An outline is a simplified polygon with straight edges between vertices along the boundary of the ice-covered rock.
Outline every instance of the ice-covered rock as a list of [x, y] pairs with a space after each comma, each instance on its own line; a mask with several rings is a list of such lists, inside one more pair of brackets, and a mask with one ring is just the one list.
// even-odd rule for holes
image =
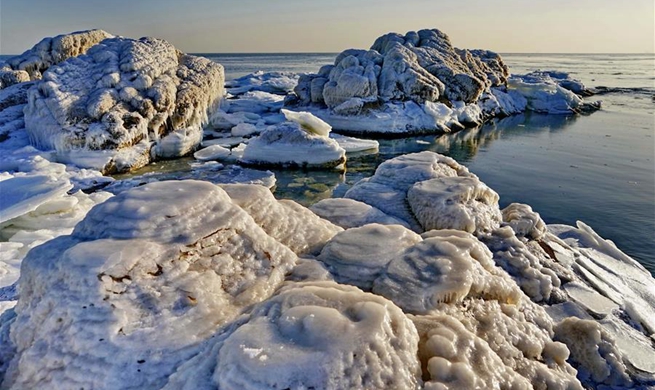
[[[52, 66], [44, 73], [43, 79], [28, 91], [28, 103], [24, 110], [26, 128], [33, 144], [41, 149], [55, 149], [59, 152], [74, 152], [78, 150], [111, 151], [118, 153], [100, 168], [106, 171], [119, 172], [135, 169], [153, 159], [178, 157], [192, 152], [202, 139], [202, 125], [208, 121], [208, 112], [214, 109], [222, 96], [224, 79], [222, 66], [204, 58], [183, 54], [165, 41], [153, 38], [132, 39], [124, 38], [110, 38], [90, 48], [87, 53]], [[133, 151], [121, 152], [128, 148], [137, 148]]]
[[177, 366], [198, 352], [199, 342], [211, 337], [218, 328], [239, 314], [242, 309], [268, 298], [282, 282], [295, 263], [296, 255], [264, 232], [247, 213], [235, 204], [223, 190], [209, 183], [194, 181], [172, 181], [146, 185], [119, 195], [95, 207], [77, 227], [71, 236], [60, 237], [32, 250], [24, 261], [19, 286], [19, 299], [9, 334], [14, 356], [3, 355], [3, 361], [9, 361], [2, 386], [9, 388], [161, 388]]
[[222, 185], [222, 187], [235, 203], [251, 215], [257, 223], [270, 235], [293, 250], [296, 254], [318, 254], [326, 243], [335, 235], [344, 229], [320, 218], [309, 210], [290, 200], [276, 200], [271, 191], [262, 186], [238, 185]]
[[424, 230], [415, 215], [407, 199], [407, 193], [415, 183], [442, 177], [475, 177], [464, 167], [451, 158], [431, 152], [422, 152], [402, 156], [383, 162], [377, 169], [373, 177], [359, 181], [346, 193], [344, 197], [366, 203], [393, 217], [400, 219], [409, 225], [415, 232]]
[[4, 88], [17, 83], [33, 80], [38, 80], [42, 78], [43, 74], [49, 67], [60, 63], [72, 57], [76, 57], [86, 53], [89, 48], [106, 39], [114, 36], [102, 30], [88, 30], [69, 33], [43, 39], [33, 47], [22, 54], [5, 60], [5, 68], [0, 68], [0, 88]]
[[244, 151], [241, 162], [248, 165], [263, 166], [277, 166], [299, 168], [343, 169], [346, 160], [345, 151], [337, 142], [324, 135], [316, 134], [319, 132], [324, 133], [325, 127], [315, 127], [297, 122], [285, 122], [279, 125], [271, 126], [259, 136], [250, 140]]
[[622, 360], [622, 354], [616, 347], [613, 339], [596, 321], [583, 320], [575, 318], [566, 318], [555, 327], [555, 340], [565, 343], [571, 352], [571, 359], [578, 365], [578, 378], [587, 383], [604, 384], [611, 386], [632, 386], [632, 382], [626, 373], [626, 367]]
[[421, 382], [420, 367], [417, 357], [418, 338], [414, 325], [394, 304], [381, 297], [363, 292], [359, 289], [330, 282], [308, 283], [294, 283], [282, 288], [277, 295], [254, 308], [247, 321], [228, 334], [222, 335], [201, 354], [192, 360], [175, 374], [168, 383], [168, 389], [181, 388], [270, 389], [344, 389], [349, 388], [372, 389], [394, 388], [417, 389]]
[[529, 205], [516, 203], [512, 203], [502, 210], [502, 220], [510, 226], [517, 236], [526, 237], [533, 239], [540, 239], [547, 233], [547, 229], [546, 225], [538, 213], [534, 212]]
[[360, 139], [341, 135], [333, 133], [331, 133], [330, 138], [334, 139], [339, 145], [341, 147], [348, 153], [364, 152], [371, 153], [377, 153], [379, 146], [379, 142], [375, 140], [364, 139]]
[[526, 75], [515, 75], [511, 77], [508, 82], [508, 88], [521, 94], [527, 101], [527, 109], [535, 112], [549, 114], [568, 114], [580, 112], [582, 113], [597, 110], [600, 106], [600, 102], [589, 103], [584, 101], [581, 96], [562, 86], [546, 74], [533, 73]]
[[[556, 72], [536, 72], [530, 75], [510, 77], [509, 69], [499, 54], [486, 50], [470, 50], [454, 48], [446, 34], [436, 29], [426, 30], [404, 34], [390, 33], [377, 38], [369, 50], [348, 49], [338, 55], [333, 64], [322, 67], [318, 73], [301, 75], [294, 91], [296, 99], [289, 99], [287, 103], [296, 105], [298, 109], [310, 110], [332, 125], [336, 130], [353, 133], [399, 134], [447, 132], [477, 126], [490, 117], [513, 115], [528, 110], [558, 114], [594, 111], [599, 105], [584, 103], [579, 95], [586, 95], [587, 91], [581, 83], [565, 74]], [[434, 104], [441, 104], [454, 110], [435, 109]]]
[[414, 214], [424, 230], [443, 229], [455, 229], [475, 233], [489, 232], [500, 225], [502, 218], [498, 204], [499, 197], [497, 193], [489, 188], [476, 177], [442, 177], [418, 182], [409, 189], [407, 195], [407, 200]]
[[419, 355], [423, 368], [424, 375], [428, 374], [430, 379], [426, 381], [425, 389], [451, 389], [498, 388], [527, 389], [532, 386], [527, 379], [517, 373], [513, 367], [506, 365], [490, 347], [488, 343], [469, 330], [460, 322], [451, 316], [440, 314], [435, 314], [428, 317], [412, 317], [421, 338], [419, 345]]
[[398, 257], [407, 248], [423, 240], [419, 235], [400, 225], [391, 225], [370, 224], [355, 228], [338, 233], [323, 249], [317, 258], [328, 266], [336, 281], [340, 283], [354, 285], [368, 292], [373, 287], [373, 283], [386, 268], [387, 264]]
[[388, 215], [376, 208], [365, 203], [346, 198], [333, 198], [321, 200], [309, 208], [317, 215], [345, 229], [348, 229], [373, 223], [385, 225], [401, 225], [410, 228], [407, 223], [397, 218]]
[[495, 267], [490, 251], [482, 243], [469, 233], [452, 230], [430, 231], [422, 241], [408, 248], [390, 262], [385, 272], [373, 283], [373, 292], [387, 297], [406, 311], [413, 313], [424, 314], [436, 309], [442, 303], [459, 303], [465, 298], [474, 298], [494, 299], [503, 303], [514, 304], [520, 300], [521, 294], [515, 283], [506, 273]]

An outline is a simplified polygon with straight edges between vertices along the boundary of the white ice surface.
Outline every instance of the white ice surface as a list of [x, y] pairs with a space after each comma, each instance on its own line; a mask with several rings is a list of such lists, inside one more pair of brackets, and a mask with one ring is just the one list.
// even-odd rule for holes
[[246, 164], [255, 165], [264, 165], [291, 166], [313, 168], [341, 168], [346, 159], [344, 149], [340, 147], [338, 143], [324, 135], [317, 135], [306, 130], [306, 126], [295, 122], [285, 122], [279, 125], [270, 127], [258, 137], [250, 140], [245, 149], [241, 161]]

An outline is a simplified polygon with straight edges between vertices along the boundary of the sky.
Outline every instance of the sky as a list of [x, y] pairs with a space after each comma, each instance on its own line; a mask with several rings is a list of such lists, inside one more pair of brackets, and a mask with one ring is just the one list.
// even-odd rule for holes
[[0, 54], [20, 54], [45, 37], [84, 29], [101, 28], [113, 34], [136, 38], [150, 36], [166, 39], [183, 51], [191, 53], [266, 52], [339, 52], [348, 48], [369, 48], [377, 36], [391, 31], [400, 33], [427, 28], [438, 28], [449, 35], [454, 45], [461, 48], [482, 48], [504, 53], [653, 53], [655, 49], [655, 0], [334, 0], [325, 1], [303, 0], [0, 0]]

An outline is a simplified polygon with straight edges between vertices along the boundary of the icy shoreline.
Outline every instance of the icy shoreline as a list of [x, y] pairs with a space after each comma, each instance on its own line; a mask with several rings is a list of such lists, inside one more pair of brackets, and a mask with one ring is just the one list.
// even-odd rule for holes
[[[342, 164], [347, 152], [377, 150], [375, 142], [329, 136], [330, 127], [309, 114], [280, 114], [282, 96], [293, 89], [295, 77], [288, 74], [256, 74], [230, 84], [229, 91], [240, 94], [209, 119], [202, 152], [186, 178], [205, 180], [167, 181], [184, 177], [162, 173], [115, 181], [95, 171], [74, 166], [61, 153], [28, 147], [20, 116], [10, 102], [0, 115], [0, 128], [8, 138], [1, 143], [2, 237], [0, 349], [2, 387], [181, 388], [343, 388], [409, 388], [530, 387], [567, 388], [596, 387], [625, 388], [654, 386], [655, 282], [645, 269], [585, 226], [546, 225], [528, 205], [513, 204], [501, 211], [496, 193], [455, 160], [430, 152], [404, 155], [381, 164], [375, 175], [359, 182], [341, 199], [322, 201], [308, 209], [292, 201], [276, 200], [268, 189], [276, 183], [273, 174], [213, 162], [291, 165], [295, 163]], [[0, 91], [0, 103], [25, 92], [20, 83]], [[273, 155], [265, 150], [283, 143]]]

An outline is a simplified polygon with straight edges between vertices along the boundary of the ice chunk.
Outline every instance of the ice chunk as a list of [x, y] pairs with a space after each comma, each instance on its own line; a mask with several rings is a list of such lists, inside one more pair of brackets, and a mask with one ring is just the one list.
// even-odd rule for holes
[[0, 192], [2, 195], [2, 200], [0, 203], [0, 223], [10, 220], [34, 210], [41, 205], [47, 202], [61, 197], [74, 186], [68, 180], [54, 180], [50, 176], [36, 175], [34, 176], [15, 177], [7, 180], [0, 181]]
[[526, 237], [537, 240], [543, 237], [547, 230], [546, 226], [539, 214], [533, 211], [529, 205], [513, 203], [502, 210], [503, 222], [507, 223], [513, 229], [517, 236], [522, 237]]
[[319, 201], [310, 207], [313, 212], [322, 218], [326, 219], [339, 226], [346, 229], [357, 227], [372, 223], [376, 223], [386, 225], [400, 225], [409, 228], [408, 224], [400, 219], [389, 216], [373, 206], [352, 199], [344, 198], [333, 198]]
[[327, 265], [334, 276], [337, 282], [356, 286], [370, 292], [374, 281], [392, 260], [399, 256], [405, 249], [421, 241], [421, 237], [407, 228], [397, 225], [368, 224], [361, 227], [349, 229], [339, 233], [328, 242], [317, 258]]
[[270, 127], [259, 136], [251, 140], [245, 148], [241, 162], [250, 165], [332, 169], [332, 168], [343, 169], [343, 165], [346, 160], [345, 150], [339, 146], [337, 142], [323, 135], [316, 135], [305, 130], [306, 128], [295, 122], [286, 122], [279, 125]]
[[261, 186], [243, 185], [223, 185], [222, 187], [232, 199], [238, 205], [252, 216], [257, 223], [270, 235], [293, 250], [296, 254], [318, 254], [327, 241], [343, 229], [329, 222], [318, 217], [309, 210], [290, 200], [276, 200], [271, 192], [266, 188]]
[[379, 147], [379, 143], [377, 141], [373, 140], [360, 139], [336, 134], [332, 133], [329, 137], [333, 139], [348, 153], [361, 152], [368, 151], [377, 153]]
[[220, 160], [227, 157], [231, 154], [230, 150], [219, 145], [211, 145], [194, 153], [194, 157], [199, 160], [203, 161], [214, 160]]
[[606, 384], [612, 386], [630, 386], [632, 382], [626, 373], [626, 367], [622, 361], [622, 355], [614, 344], [614, 340], [602, 328], [597, 322], [573, 318], [566, 318], [555, 327], [555, 339], [565, 343], [571, 352], [571, 358], [578, 367], [578, 377], [584, 382], [591, 381], [595, 384]]
[[327, 138], [331, 130], [331, 126], [317, 117], [308, 112], [296, 112], [283, 109], [281, 111], [284, 115], [287, 120], [293, 122], [300, 124], [303, 129], [312, 134], [319, 135]]
[[441, 229], [454, 229], [466, 231], [472, 233], [480, 233], [489, 232], [498, 227], [502, 219], [498, 203], [499, 195], [475, 177], [442, 177], [419, 182], [410, 188], [407, 194], [407, 199], [414, 214], [420, 223], [424, 230]]

